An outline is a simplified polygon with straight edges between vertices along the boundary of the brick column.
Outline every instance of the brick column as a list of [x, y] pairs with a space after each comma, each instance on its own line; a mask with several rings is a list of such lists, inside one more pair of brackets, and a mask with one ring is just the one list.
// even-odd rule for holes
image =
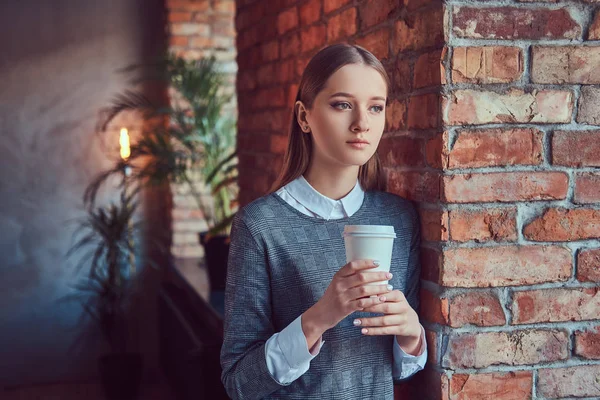
[[324, 45], [340, 41], [362, 44], [381, 58], [392, 80], [386, 132], [380, 147], [390, 191], [419, 203], [423, 240], [421, 314], [427, 333], [430, 355], [426, 371], [417, 374], [410, 383], [397, 386], [396, 399], [498, 399], [600, 397], [596, 378], [600, 373], [600, 295], [596, 295], [600, 277], [600, 172], [600, 86], [600, 52], [600, 22], [593, 2], [510, 2], [509, 6], [486, 2], [432, 0], [383, 1], [283, 1], [275, 3], [239, 1], [237, 19], [239, 62], [238, 91], [240, 115], [238, 138], [242, 167], [240, 185], [244, 204], [266, 192], [281, 165], [292, 104], [301, 72], [308, 59]]
[[[237, 115], [237, 109], [235, 95], [235, 78], [237, 70], [236, 58], [234, 21], [235, 9], [235, 0], [167, 0], [169, 27], [169, 50], [175, 54], [190, 60], [195, 60], [211, 56], [215, 56], [224, 72], [228, 73], [228, 85], [224, 90], [234, 96], [230, 104], [225, 108], [224, 112], [233, 116]], [[189, 189], [185, 185], [177, 186], [172, 186], [174, 203], [173, 214], [173, 244], [171, 249], [173, 256], [185, 258], [203, 256], [203, 250], [198, 241], [198, 232], [205, 231], [207, 227], [197, 203], [189, 193]], [[205, 195], [210, 196], [205, 187], [199, 183], [197, 190]]]
[[600, 133], [591, 126], [599, 124], [599, 89], [592, 85], [600, 83], [600, 46], [586, 40], [597, 40], [597, 22], [592, 23], [593, 5], [569, 3], [561, 5], [514, 3], [507, 7], [454, 1], [447, 4], [447, 49], [444, 59], [446, 69], [442, 110], [445, 132], [430, 143], [443, 170], [441, 204], [444, 211], [440, 230], [447, 233], [439, 248], [439, 274], [423, 285], [424, 316], [438, 337], [436, 360], [445, 399], [483, 398], [509, 399], [535, 398], [600, 397], [600, 388], [594, 380], [600, 373], [599, 333], [600, 303], [597, 286], [600, 263], [598, 238], [600, 234], [599, 188]]

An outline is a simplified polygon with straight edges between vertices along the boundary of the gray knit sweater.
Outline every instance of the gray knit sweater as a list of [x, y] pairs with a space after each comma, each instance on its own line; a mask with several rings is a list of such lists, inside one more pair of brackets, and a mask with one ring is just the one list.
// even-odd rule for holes
[[232, 228], [225, 297], [224, 341], [221, 351], [222, 381], [230, 397], [240, 399], [393, 399], [392, 365], [394, 336], [364, 336], [352, 322], [354, 318], [382, 315], [355, 311], [323, 335], [324, 344], [318, 356], [313, 359], [308, 371], [289, 385], [280, 385], [270, 374], [267, 368], [265, 353], [265, 343], [273, 334], [282, 330], [321, 298], [336, 272], [346, 263], [342, 233], [345, 225], [393, 225], [397, 235], [392, 256], [391, 271], [394, 275], [389, 283], [403, 292], [414, 309], [418, 311], [419, 263], [419, 243], [420, 235], [417, 213], [410, 202], [398, 196], [383, 192], [365, 192], [365, 198], [360, 209], [352, 217], [327, 221], [302, 214], [275, 194], [266, 195], [242, 208], [236, 216]]

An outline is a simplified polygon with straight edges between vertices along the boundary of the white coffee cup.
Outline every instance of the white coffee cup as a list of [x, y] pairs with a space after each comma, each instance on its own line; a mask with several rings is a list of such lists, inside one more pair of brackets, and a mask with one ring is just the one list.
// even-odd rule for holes
[[[377, 225], [345, 225], [343, 234], [344, 238], [347, 263], [351, 261], [369, 259], [374, 260], [379, 262], [379, 266], [373, 269], [366, 270], [372, 272], [389, 272], [394, 240], [396, 237], [393, 226]], [[368, 283], [371, 285], [385, 285], [389, 281], [383, 281]]]

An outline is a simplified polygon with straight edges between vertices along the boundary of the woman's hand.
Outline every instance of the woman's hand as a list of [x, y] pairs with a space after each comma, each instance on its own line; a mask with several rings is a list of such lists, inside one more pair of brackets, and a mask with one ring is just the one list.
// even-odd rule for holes
[[347, 316], [353, 312], [367, 308], [381, 303], [379, 295], [390, 292], [392, 286], [384, 285], [365, 285], [369, 283], [388, 280], [392, 277], [391, 273], [367, 271], [378, 266], [373, 260], [359, 260], [348, 263], [336, 273], [321, 299], [302, 315], [302, 327], [306, 337], [309, 350], [326, 330], [332, 328]]
[[361, 332], [366, 335], [395, 335], [398, 343], [406, 353], [415, 355], [420, 346], [421, 338], [421, 327], [418, 316], [414, 309], [410, 306], [402, 292], [398, 290], [394, 290], [380, 297], [382, 303], [364, 308], [365, 312], [383, 313], [383, 316], [355, 319], [353, 323], [357, 326], [362, 326]]

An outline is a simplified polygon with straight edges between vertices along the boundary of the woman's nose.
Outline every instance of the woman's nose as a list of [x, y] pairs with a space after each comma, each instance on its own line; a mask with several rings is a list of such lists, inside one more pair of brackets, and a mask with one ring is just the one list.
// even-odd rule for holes
[[355, 118], [352, 125], [351, 130], [356, 133], [368, 131], [369, 129], [369, 125], [368, 116], [366, 112], [358, 110], [356, 113]]

